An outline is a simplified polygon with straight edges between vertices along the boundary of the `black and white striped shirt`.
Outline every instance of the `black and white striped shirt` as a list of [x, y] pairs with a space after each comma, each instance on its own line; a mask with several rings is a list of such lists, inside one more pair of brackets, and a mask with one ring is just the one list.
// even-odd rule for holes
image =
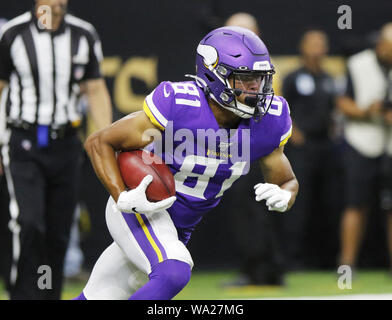
[[0, 31], [0, 79], [10, 83], [2, 100], [2, 106], [6, 108], [6, 114], [7, 122], [16, 124], [24, 122], [37, 125], [55, 126], [78, 122], [81, 118], [78, 108], [78, 101], [80, 94], [79, 83], [86, 80], [101, 78], [100, 63], [103, 57], [100, 41], [97, 33], [92, 25], [67, 13], [57, 32], [49, 32], [44, 29], [40, 29], [35, 14], [31, 11], [17, 17], [5, 24]]

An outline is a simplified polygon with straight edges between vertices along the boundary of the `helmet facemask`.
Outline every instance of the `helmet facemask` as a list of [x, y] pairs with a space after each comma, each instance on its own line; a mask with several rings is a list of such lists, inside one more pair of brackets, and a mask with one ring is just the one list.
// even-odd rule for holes
[[271, 105], [274, 94], [272, 86], [272, 78], [275, 70], [266, 71], [244, 70], [233, 70], [228, 77], [225, 78], [226, 88], [220, 96], [220, 98], [224, 104], [220, 103], [223, 107], [233, 112], [237, 115], [243, 118], [254, 118], [257, 122], [267, 113]]

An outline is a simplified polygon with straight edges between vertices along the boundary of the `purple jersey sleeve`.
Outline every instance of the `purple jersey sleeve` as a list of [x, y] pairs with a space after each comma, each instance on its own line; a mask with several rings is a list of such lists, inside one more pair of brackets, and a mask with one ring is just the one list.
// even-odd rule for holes
[[275, 149], [285, 145], [290, 137], [292, 130], [292, 123], [290, 115], [290, 110], [287, 102], [283, 97], [275, 96], [267, 113], [260, 121], [256, 122], [252, 119], [251, 129], [252, 127], [251, 136], [251, 160], [253, 161], [272, 153]]
[[290, 110], [289, 105], [285, 98], [281, 97], [278, 97], [279, 99], [282, 103], [282, 110], [279, 123], [277, 127], [278, 135], [279, 139], [279, 143], [278, 147], [284, 146], [287, 142], [291, 136], [292, 132], [292, 121], [290, 115]]
[[157, 127], [163, 131], [167, 127], [168, 122], [172, 120], [172, 107], [174, 100], [174, 94], [173, 89], [170, 81], [164, 81], [159, 84], [152, 93], [149, 94], [146, 98], [143, 105], [143, 109], [153, 124]]

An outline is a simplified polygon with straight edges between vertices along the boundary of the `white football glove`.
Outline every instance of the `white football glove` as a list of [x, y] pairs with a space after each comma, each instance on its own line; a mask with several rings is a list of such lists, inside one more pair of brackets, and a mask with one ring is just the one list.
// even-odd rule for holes
[[278, 185], [266, 183], [260, 183], [254, 186], [256, 197], [256, 201], [266, 200], [266, 204], [268, 208], [268, 210], [273, 211], [283, 212], [287, 210], [289, 201], [291, 198], [291, 192], [281, 189]]
[[137, 188], [127, 191], [123, 191], [119, 196], [117, 203], [117, 207], [121, 212], [130, 213], [137, 213], [148, 214], [169, 208], [175, 202], [176, 198], [175, 196], [170, 197], [166, 199], [156, 202], [151, 202], [147, 200], [146, 194], [146, 190], [149, 184], [152, 182], [153, 178], [151, 175], [146, 175], [143, 179]]

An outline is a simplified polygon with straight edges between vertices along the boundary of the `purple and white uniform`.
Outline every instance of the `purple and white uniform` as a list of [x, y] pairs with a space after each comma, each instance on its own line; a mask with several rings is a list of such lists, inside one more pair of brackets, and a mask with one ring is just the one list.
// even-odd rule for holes
[[[130, 297], [134, 299], [171, 299], [184, 287], [189, 280], [193, 263], [192, 258], [186, 246], [192, 231], [205, 214], [217, 205], [225, 192], [239, 178], [247, 173], [251, 162], [267, 155], [286, 143], [291, 134], [291, 121], [287, 101], [281, 97], [273, 97], [272, 76], [275, 72], [265, 45], [254, 33], [244, 28], [234, 27], [224, 27], [213, 30], [202, 39], [197, 48], [195, 81], [177, 82], [163, 82], [145, 99], [143, 110], [159, 130], [154, 133], [155, 141], [145, 148], [152, 151], [163, 159], [174, 175], [177, 199], [169, 209], [147, 214], [129, 214], [120, 212], [113, 199], [109, 198], [106, 210], [107, 225], [114, 241], [102, 254], [95, 265], [81, 298], [94, 299], [126, 299]], [[242, 119], [237, 129], [220, 129], [202, 87], [221, 107], [229, 109]], [[254, 99], [246, 104], [236, 100], [238, 88], [231, 88], [229, 76], [234, 84], [239, 80], [249, 81], [249, 77], [257, 82], [257, 87], [246, 97]], [[261, 120], [257, 121], [251, 116], [263, 113]]]
[[[225, 192], [242, 175], [248, 174], [249, 163], [269, 154], [275, 149], [285, 144], [291, 134], [291, 121], [288, 104], [283, 97], [274, 96], [269, 112], [258, 122], [253, 119], [242, 119], [237, 130], [232, 131], [227, 139], [220, 129], [204, 94], [193, 81], [186, 82], [162, 82], [145, 100], [143, 109], [152, 122], [161, 129], [162, 143], [154, 142], [146, 148], [159, 154], [168, 165], [175, 178], [177, 200], [169, 209], [149, 215], [120, 213], [113, 199], [109, 199], [106, 211], [107, 224], [114, 241], [100, 257], [83, 292], [87, 299], [127, 299], [130, 293], [134, 292], [148, 281], [147, 275], [161, 262], [170, 259], [183, 261], [193, 267], [193, 261], [189, 252], [185, 246], [193, 229], [206, 213], [217, 205]], [[216, 138], [215, 149], [209, 149], [211, 137]], [[210, 134], [204, 134], [208, 129]], [[221, 136], [213, 133], [220, 132]]]
[[[186, 242], [192, 229], [201, 219], [204, 214], [216, 206], [220, 201], [225, 191], [242, 175], [247, 174], [251, 162], [269, 154], [275, 149], [285, 144], [291, 133], [291, 123], [288, 104], [284, 98], [275, 96], [268, 113], [258, 122], [253, 119], [242, 119], [237, 130], [232, 130], [233, 134], [229, 137], [230, 130], [220, 129], [204, 94], [200, 88], [192, 81], [186, 82], [163, 82], [146, 98], [143, 109], [154, 124], [162, 130], [162, 143], [158, 153], [168, 165], [175, 178], [177, 200], [168, 211], [175, 225], [179, 231], [180, 239]], [[154, 145], [149, 145], [148, 149], [154, 152]], [[215, 150], [210, 150], [209, 145], [215, 146]], [[186, 154], [180, 152], [186, 147]], [[211, 143], [211, 139], [215, 139], [215, 143]]]

